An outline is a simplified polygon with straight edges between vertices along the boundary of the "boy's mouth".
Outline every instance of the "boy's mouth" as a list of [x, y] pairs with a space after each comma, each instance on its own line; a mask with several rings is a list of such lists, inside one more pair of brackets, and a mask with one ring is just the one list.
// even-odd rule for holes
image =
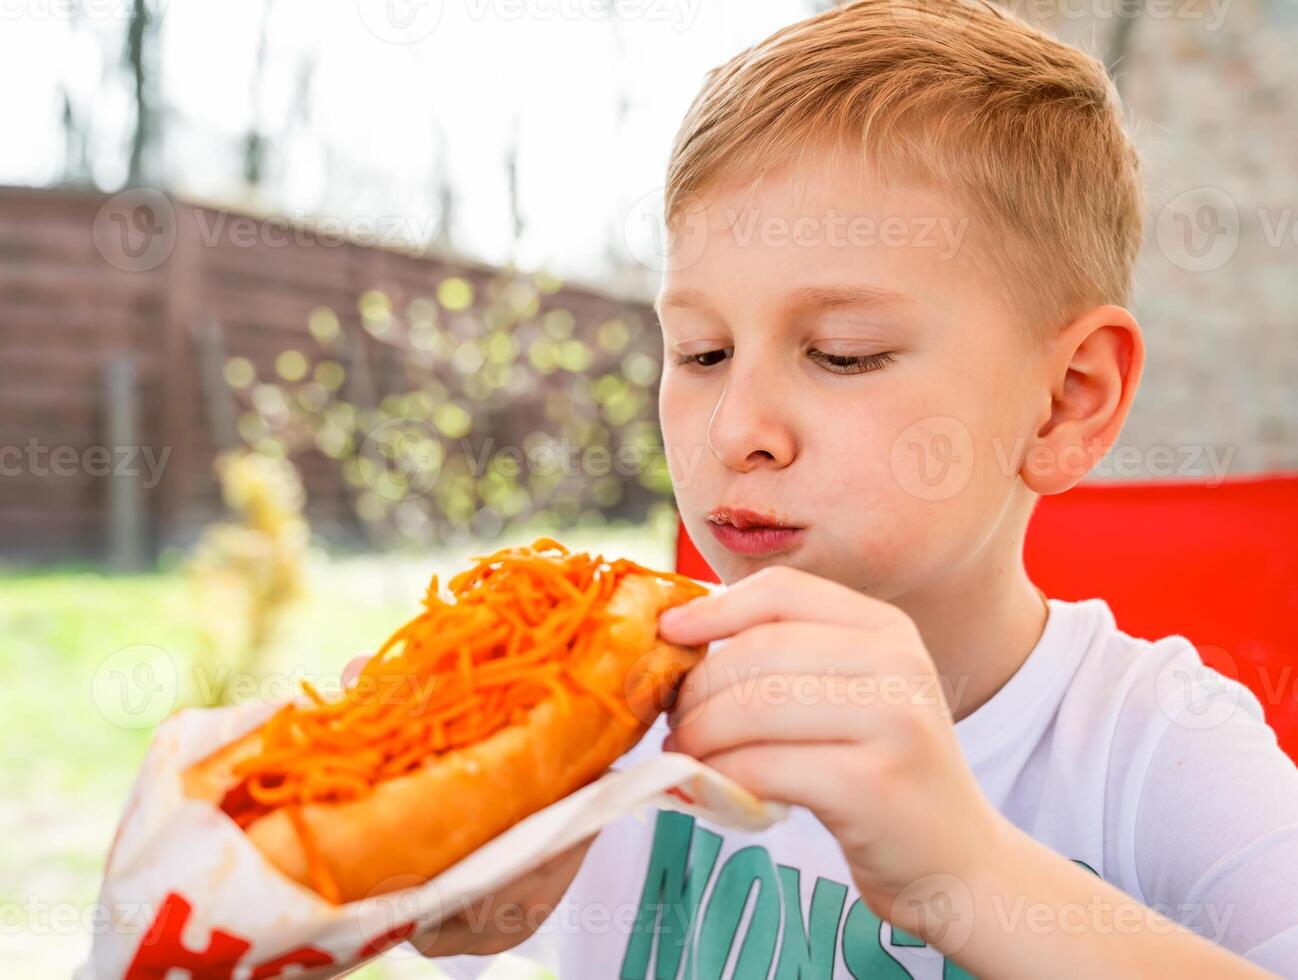
[[764, 556], [793, 549], [800, 543], [805, 535], [805, 528], [771, 515], [742, 508], [719, 507], [712, 510], [705, 517], [711, 531], [718, 541], [733, 552], [751, 557]]

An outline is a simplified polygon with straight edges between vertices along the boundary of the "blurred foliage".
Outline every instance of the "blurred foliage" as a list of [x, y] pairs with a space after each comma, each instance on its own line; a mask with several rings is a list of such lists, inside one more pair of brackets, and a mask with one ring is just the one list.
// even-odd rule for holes
[[274, 630], [294, 601], [305, 595], [305, 566], [310, 532], [302, 513], [304, 494], [296, 469], [286, 460], [256, 452], [236, 451], [218, 455], [215, 464], [225, 501], [237, 519], [208, 526], [197, 544], [187, 568], [196, 601], [194, 605], [202, 634], [203, 663], [196, 665], [196, 675], [202, 679], [196, 691], [198, 701], [209, 706], [227, 703], [229, 682], [238, 676], [260, 676]]
[[376, 544], [411, 543], [430, 546], [471, 537], [488, 539], [523, 524], [547, 527], [598, 526], [612, 518], [674, 522], [671, 487], [656, 419], [656, 385], [661, 369], [661, 347], [638, 310], [581, 320], [561, 302], [563, 283], [546, 273], [526, 274], [507, 268], [476, 284], [464, 275], [445, 275], [424, 294], [395, 299], [380, 288], [362, 293], [354, 311], [318, 306], [306, 318], [311, 350], [282, 350], [262, 372], [246, 357], [230, 357], [223, 370], [242, 407], [238, 430], [247, 444], [263, 454], [288, 457], [317, 453], [335, 461], [349, 490], [351, 505]]

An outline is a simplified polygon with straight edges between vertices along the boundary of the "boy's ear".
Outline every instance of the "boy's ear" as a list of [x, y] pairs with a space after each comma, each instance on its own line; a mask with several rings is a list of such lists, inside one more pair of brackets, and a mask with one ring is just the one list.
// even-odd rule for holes
[[1051, 346], [1046, 358], [1050, 399], [1049, 416], [1040, 424], [1020, 474], [1029, 488], [1040, 495], [1059, 493], [1072, 487], [1099, 462], [1118, 436], [1136, 392], [1144, 364], [1144, 342], [1138, 323], [1126, 309], [1106, 304], [1087, 311], [1060, 330]]

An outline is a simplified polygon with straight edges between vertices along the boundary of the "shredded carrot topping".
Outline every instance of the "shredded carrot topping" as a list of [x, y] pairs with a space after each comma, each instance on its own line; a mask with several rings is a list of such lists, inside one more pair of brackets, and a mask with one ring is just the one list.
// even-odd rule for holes
[[623, 576], [636, 572], [681, 584], [690, 597], [707, 590], [687, 576], [648, 569], [634, 562], [573, 553], [552, 538], [540, 537], [529, 547], [506, 548], [474, 559], [475, 566], [450, 578], [446, 598], [433, 575], [419, 614], [397, 630], [366, 663], [355, 683], [331, 700], [305, 680], [301, 684], [309, 701], [284, 705], [263, 727], [260, 752], [235, 764], [236, 784], [221, 806], [244, 829], [275, 808], [285, 807], [303, 846], [315, 890], [330, 901], [339, 902], [339, 891], [308, 831], [299, 807], [311, 803], [341, 803], [361, 798], [382, 781], [408, 774], [438, 755], [479, 742], [507, 726], [525, 722], [530, 710], [549, 698], [566, 711], [575, 693], [596, 698], [616, 721], [635, 727], [639, 722], [624, 702], [586, 683], [574, 667], [601, 638], [609, 618], [603, 609]]

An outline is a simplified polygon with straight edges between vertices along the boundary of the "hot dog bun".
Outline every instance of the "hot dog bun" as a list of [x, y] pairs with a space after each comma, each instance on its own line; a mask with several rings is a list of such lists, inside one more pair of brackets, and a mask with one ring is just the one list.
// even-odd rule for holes
[[[313, 847], [338, 889], [330, 900], [351, 901], [418, 884], [433, 877], [514, 824], [590, 782], [636, 744], [669, 701], [680, 676], [700, 659], [705, 649], [668, 644], [657, 636], [657, 614], [689, 599], [703, 591], [663, 577], [634, 573], [622, 576], [604, 608], [609, 620], [601, 641], [570, 666], [591, 689], [629, 708], [628, 717], [614, 718], [603, 699], [584, 690], [573, 691], [562, 705], [557, 697], [546, 698], [529, 709], [525, 718], [475, 743], [429, 757], [416, 771], [378, 783], [367, 796], [338, 803], [308, 803], [296, 811], [307, 832], [303, 834], [285, 808], [274, 809], [244, 827], [248, 838], [281, 873], [309, 888], [318, 888], [307, 846]], [[259, 728], [190, 767], [182, 776], [185, 794], [217, 804], [236, 786], [235, 765], [263, 750]]]

